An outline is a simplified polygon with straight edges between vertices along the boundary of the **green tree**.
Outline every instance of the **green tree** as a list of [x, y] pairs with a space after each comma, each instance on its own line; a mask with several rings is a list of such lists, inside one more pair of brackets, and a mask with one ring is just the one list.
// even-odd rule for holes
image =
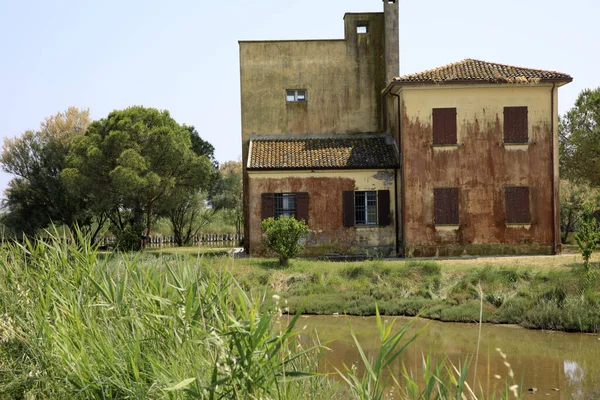
[[242, 167], [241, 161], [228, 161], [221, 165], [219, 169], [219, 176], [210, 199], [211, 205], [217, 210], [221, 210], [231, 216], [236, 228], [236, 233], [240, 233], [243, 223], [243, 200]]
[[562, 242], [566, 243], [570, 233], [576, 231], [583, 215], [585, 207], [594, 205], [597, 202], [598, 194], [597, 190], [591, 189], [588, 184], [584, 183], [577, 184], [567, 180], [561, 180], [560, 185], [560, 214], [561, 222]]
[[208, 142], [202, 139], [196, 129], [192, 126], [183, 126], [189, 131], [192, 151], [199, 156], [204, 156], [208, 158], [211, 164], [209, 175], [203, 187], [200, 191], [195, 188], [181, 186], [173, 190], [168, 201], [164, 202], [163, 208], [159, 211], [161, 215], [167, 217], [171, 225], [176, 243], [180, 246], [186, 245], [190, 243], [193, 236], [197, 234], [205, 226], [210, 223], [215, 214], [215, 210], [207, 207], [206, 203], [207, 193], [214, 187], [218, 179], [218, 164], [214, 157], [214, 147]]
[[0, 158], [3, 170], [16, 176], [9, 183], [4, 204], [8, 211], [3, 220], [13, 233], [32, 235], [52, 223], [65, 224], [72, 229], [77, 225], [90, 229], [95, 221], [94, 238], [104, 223], [102, 217], [95, 219], [84, 198], [67, 190], [60, 178], [74, 138], [83, 136], [89, 124], [89, 110], [82, 110], [72, 107], [67, 110], [47, 118], [42, 123], [38, 131], [28, 131], [18, 137], [5, 140]]
[[304, 245], [301, 240], [305, 238], [309, 231], [305, 221], [298, 221], [293, 217], [281, 217], [276, 219], [271, 217], [261, 221], [262, 228], [265, 233], [263, 240], [263, 244], [269, 249], [277, 254], [279, 258], [279, 262], [281, 266], [285, 266], [289, 264], [289, 259], [293, 258], [304, 249]]
[[201, 192], [196, 192], [185, 197], [176, 203], [167, 211], [167, 215], [172, 226], [175, 242], [180, 246], [188, 245], [191, 241], [194, 235], [198, 234], [201, 229], [210, 223], [215, 213], [215, 210], [206, 206], [206, 196]]
[[579, 94], [574, 107], [561, 118], [559, 126], [559, 142], [561, 175], [571, 180], [588, 182], [593, 187], [600, 187], [600, 87], [593, 90], [585, 89]]
[[71, 189], [88, 197], [89, 201], [107, 214], [118, 234], [140, 224], [145, 220], [146, 235], [151, 233], [153, 220], [160, 211], [169, 208], [168, 203], [179, 199], [179, 194], [197, 191], [208, 183], [211, 171], [211, 162], [207, 156], [196, 154], [192, 148], [190, 128], [179, 124], [166, 111], [137, 106], [111, 112], [108, 117], [92, 123], [84, 136], [75, 138], [67, 160], [69, 167], [62, 172], [61, 176]]

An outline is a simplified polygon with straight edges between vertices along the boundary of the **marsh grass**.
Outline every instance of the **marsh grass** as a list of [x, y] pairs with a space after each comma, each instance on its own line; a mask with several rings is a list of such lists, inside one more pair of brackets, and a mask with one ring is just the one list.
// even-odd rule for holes
[[215, 272], [206, 266], [211, 259], [186, 260], [157, 258], [152, 254], [113, 255], [100, 259], [84, 238], [78, 236], [70, 246], [59, 240], [8, 245], [0, 255], [0, 398], [20, 399], [49, 398], [81, 399], [202, 398], [210, 399], [253, 398], [289, 399], [310, 390], [317, 397], [334, 397], [337, 390], [329, 380], [313, 371], [319, 345], [304, 347], [296, 338], [294, 330], [297, 314], [278, 329], [282, 314], [277, 302], [270, 297], [247, 294], [226, 270]]
[[[560, 271], [539, 275], [531, 271], [490, 269], [447, 275], [439, 264], [429, 261], [391, 264], [378, 260], [365, 263], [313, 263], [295, 259], [288, 269], [273, 269], [268, 261], [193, 254], [154, 254], [150, 252], [99, 255], [82, 235], [73, 238], [70, 245], [51, 232], [49, 240], [10, 244], [0, 249], [0, 399], [190, 399], [313, 399], [384, 398], [394, 387], [400, 399], [461, 399], [471, 390], [465, 381], [466, 369], [443, 360], [435, 363], [424, 355], [424, 386], [407, 371], [400, 378], [386, 375], [387, 366], [414, 340], [405, 327], [395, 328], [381, 321], [382, 303], [387, 313], [415, 315], [421, 312], [440, 318], [455, 309], [454, 319], [474, 312], [484, 320], [508, 305], [521, 311], [536, 324], [556, 324], [556, 315], [581, 329], [598, 328], [594, 308], [586, 314], [573, 312], [583, 305], [600, 302], [594, 291], [579, 291], [577, 269], [569, 270], [568, 280]], [[360, 375], [352, 367], [341, 372], [344, 386], [319, 372], [319, 352], [326, 344], [301, 342], [295, 328], [299, 313], [304, 310], [350, 310], [377, 315], [377, 326], [382, 346], [373, 361], [360, 352], [367, 373]], [[498, 309], [493, 308], [473, 286], [481, 284], [482, 289], [503, 290], [510, 294]], [[465, 296], [458, 304], [448, 303], [446, 292]], [[566, 309], [572, 314], [571, 320], [562, 317]], [[445, 284], [459, 288], [445, 292]]]
[[[413, 316], [419, 314], [423, 317], [445, 321], [470, 322], [482, 322], [518, 324], [530, 328], [583, 332], [600, 332], [600, 274], [589, 276], [579, 263], [571, 264], [570, 255], [562, 258], [567, 264], [544, 266], [511, 265], [506, 258], [500, 266], [490, 262], [458, 268], [453, 260], [443, 261], [421, 260], [394, 261], [334, 262], [303, 260], [292, 260], [288, 268], [275, 267], [276, 260], [250, 258], [237, 260], [232, 273], [244, 288], [256, 293], [263, 291], [282, 294], [289, 302], [290, 309], [295, 312], [303, 303], [307, 295], [313, 295], [303, 309], [305, 313], [324, 314], [374, 315], [376, 301], [382, 314]], [[478, 284], [484, 294], [484, 303], [480, 308]], [[222, 262], [216, 257], [212, 266], [218, 269]]]

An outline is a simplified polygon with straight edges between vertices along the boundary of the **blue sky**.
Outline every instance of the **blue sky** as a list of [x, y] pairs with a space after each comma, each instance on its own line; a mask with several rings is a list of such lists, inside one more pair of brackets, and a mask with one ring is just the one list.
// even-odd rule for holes
[[[343, 13], [382, 10], [382, 0], [320, 0], [140, 1], [35, 0], [3, 2], [0, 18], [0, 134], [3, 138], [16, 136], [29, 129], [37, 129], [44, 118], [70, 106], [89, 108], [93, 119], [105, 117], [112, 110], [138, 105], [167, 109], [178, 122], [194, 125], [203, 137], [215, 146], [217, 159], [222, 162], [239, 157], [241, 153], [238, 40], [343, 38]], [[575, 80], [559, 91], [559, 110], [561, 114], [570, 108], [581, 89], [600, 87], [600, 20], [600, 2], [592, 0], [509, 0], [497, 1], [467, 0], [400, 0], [400, 74], [416, 72], [463, 59], [470, 58], [569, 73]], [[0, 173], [0, 192], [6, 188], [10, 175]]]

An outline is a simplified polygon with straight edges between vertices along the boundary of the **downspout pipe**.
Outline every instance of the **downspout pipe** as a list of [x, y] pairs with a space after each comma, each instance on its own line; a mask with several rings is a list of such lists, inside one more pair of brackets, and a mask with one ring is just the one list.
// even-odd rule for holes
[[[401, 236], [403, 241], [404, 238], [403, 234], [402, 236], [399, 234], [400, 226], [404, 227], [404, 222], [402, 217], [403, 213], [399, 213], [398, 202], [398, 168], [396, 166], [394, 176], [394, 203], [396, 218], [395, 234], [396, 240], [395, 239], [396, 247], [396, 254], [399, 255], [400, 251], [400, 241], [399, 239]], [[400, 96], [391, 92], [392, 91], [385, 91], [388, 93], [397, 98], [398, 105], [397, 110], [397, 118], [398, 124], [397, 128], [398, 134], [398, 144], [399, 167], [402, 172], [402, 156], [400, 139], [401, 135], [400, 128]], [[403, 195], [403, 191], [401, 188], [401, 195]], [[403, 201], [400, 205], [403, 206]]]
[[558, 141], [558, 137], [555, 138], [555, 120], [554, 109], [555, 101], [554, 96], [556, 85], [554, 81], [551, 90], [551, 100], [550, 104], [551, 110], [551, 133], [552, 137], [551, 156], [552, 196], [553, 224], [553, 243], [552, 250], [553, 254], [559, 254], [561, 249], [560, 238], [560, 222], [559, 199], [559, 174], [557, 171], [557, 167], [556, 162], [558, 158], [556, 143]]

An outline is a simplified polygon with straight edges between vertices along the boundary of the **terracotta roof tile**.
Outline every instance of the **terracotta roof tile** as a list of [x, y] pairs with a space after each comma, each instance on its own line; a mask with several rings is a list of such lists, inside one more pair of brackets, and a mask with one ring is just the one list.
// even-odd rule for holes
[[311, 138], [285, 139], [255, 139], [251, 141], [248, 169], [341, 169], [374, 168], [393, 167], [398, 164], [395, 146], [382, 135], [370, 137], [351, 137], [345, 136], [338, 138]]
[[514, 83], [537, 83], [541, 81], [547, 81], [568, 82], [572, 81], [572, 77], [563, 73], [552, 71], [525, 68], [471, 59], [466, 59], [461, 61], [421, 72], [394, 78], [394, 82], [405, 83], [439, 83], [467, 82]]

